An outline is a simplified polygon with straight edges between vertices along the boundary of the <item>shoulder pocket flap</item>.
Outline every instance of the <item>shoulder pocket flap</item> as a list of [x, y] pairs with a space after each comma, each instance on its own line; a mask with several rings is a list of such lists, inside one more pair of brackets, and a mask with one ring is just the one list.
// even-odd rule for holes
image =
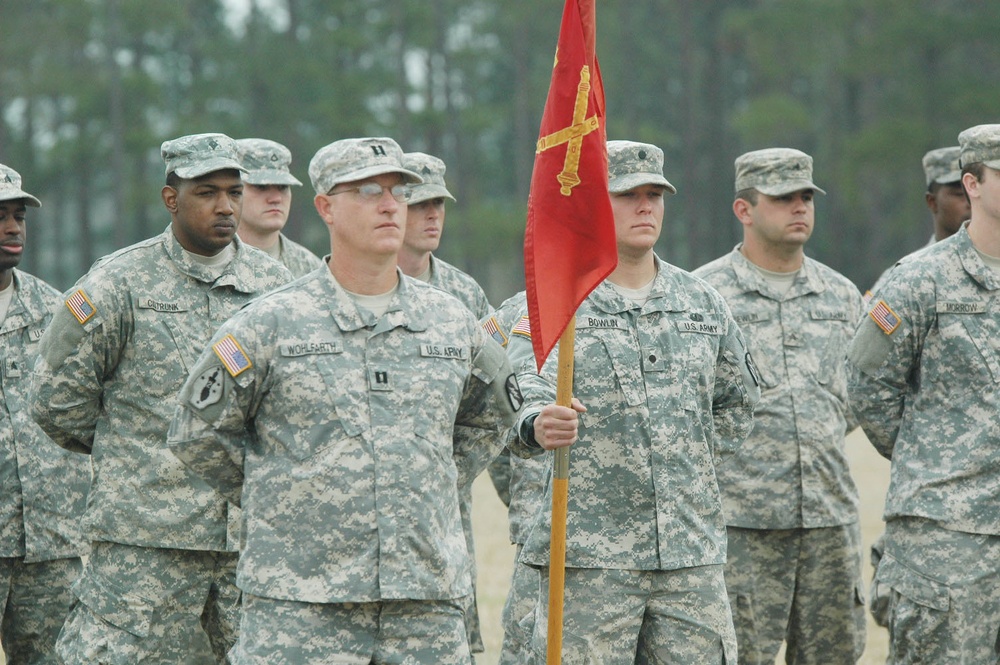
[[115, 626], [136, 636], [145, 638], [149, 635], [155, 604], [147, 600], [126, 594], [119, 590], [111, 588], [100, 581], [85, 575], [78, 579], [73, 588], [74, 595], [95, 614]]
[[949, 589], [945, 584], [938, 582], [912, 570], [893, 558], [889, 554], [885, 554], [879, 564], [876, 574], [876, 582], [891, 588], [907, 598], [919, 604], [941, 611], [947, 611], [949, 607]]

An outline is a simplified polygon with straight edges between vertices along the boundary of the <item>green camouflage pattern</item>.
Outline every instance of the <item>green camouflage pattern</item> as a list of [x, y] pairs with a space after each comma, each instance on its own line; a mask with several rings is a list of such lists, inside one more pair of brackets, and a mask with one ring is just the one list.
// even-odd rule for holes
[[957, 146], [929, 150], [922, 158], [922, 164], [925, 175], [926, 183], [928, 187], [933, 184], [947, 184], [961, 181], [961, 171], [960, 160], [961, 148]]
[[773, 665], [784, 640], [787, 662], [803, 665], [854, 665], [865, 648], [866, 624], [861, 563], [861, 535], [857, 522], [848, 525], [805, 529], [752, 529], [728, 527], [728, 558], [725, 568], [725, 580], [733, 613], [739, 651], [739, 663], [749, 665]]
[[111, 543], [95, 543], [83, 575], [72, 588], [77, 601], [68, 615], [56, 645], [60, 661], [66, 665], [131, 665], [137, 663], [156, 665], [173, 665], [177, 664], [208, 665], [228, 663], [226, 655], [236, 642], [240, 615], [240, 593], [235, 584], [237, 553], [138, 547]]
[[277, 142], [260, 138], [250, 138], [236, 140], [239, 160], [246, 172], [243, 176], [244, 183], [256, 185], [278, 185], [301, 186], [301, 182], [290, 173], [290, 166], [292, 159], [291, 153], [287, 147]]
[[283, 234], [279, 234], [280, 249], [279, 260], [289, 271], [293, 278], [299, 278], [317, 269], [325, 266], [324, 261], [306, 247], [293, 241]]
[[189, 468], [234, 502], [241, 501], [246, 525], [246, 543], [240, 559], [239, 586], [247, 593], [268, 598], [317, 603], [346, 603], [404, 599], [453, 600], [471, 593], [470, 562], [459, 513], [459, 493], [494, 458], [515, 415], [517, 387], [502, 348], [487, 338], [475, 319], [457, 299], [420, 281], [402, 276], [388, 309], [380, 319], [359, 307], [328, 273], [318, 271], [254, 302], [216, 332], [212, 346], [231, 337], [245, 358], [235, 376], [209, 347], [191, 368], [170, 433], [170, 446]]
[[8, 664], [29, 663], [37, 665], [63, 665], [56, 654], [56, 641], [73, 601], [71, 586], [80, 574], [81, 562], [79, 556], [30, 563], [21, 558], [0, 558], [0, 620], [3, 626], [0, 642]]
[[89, 459], [59, 448], [30, 417], [30, 390], [31, 368], [38, 353], [39, 340], [57, 308], [63, 307], [59, 292], [43, 281], [23, 271], [13, 269], [14, 295], [6, 316], [0, 324], [0, 386], [4, 397], [0, 408], [0, 558], [23, 557], [26, 564], [84, 555], [87, 547], [79, 525], [86, 503], [91, 473]]
[[776, 291], [741, 252], [739, 245], [730, 252], [693, 272], [717, 289], [726, 300], [760, 372], [761, 396], [754, 413], [754, 428], [742, 447], [717, 473], [727, 525], [757, 529], [813, 528], [851, 524], [858, 520], [858, 491], [850, 473], [844, 440], [846, 433], [858, 426], [848, 406], [845, 359], [857, 322], [863, 312], [860, 293], [850, 280], [807, 256], [790, 289], [784, 295]]
[[[736, 664], [737, 647], [721, 564], [667, 571], [567, 568], [565, 578], [564, 613], [561, 662], [570, 665], [597, 663], [604, 665], [649, 665], [669, 663], [700, 664]], [[530, 647], [517, 662], [526, 665], [544, 665], [546, 661], [549, 580], [547, 570], [543, 568], [540, 578], [542, 596], [534, 614], [525, 618], [521, 629], [533, 636]]]
[[67, 301], [82, 290], [94, 310], [83, 325], [66, 304], [59, 305], [41, 341], [34, 370], [31, 415], [60, 447], [90, 454], [95, 475], [83, 524], [88, 539], [146, 546], [202, 550], [236, 549], [238, 543], [231, 533], [227, 538], [227, 521], [237, 524], [238, 513], [225, 500], [186, 468], [166, 448], [166, 436], [182, 383], [215, 329], [252, 298], [289, 281], [290, 275], [279, 263], [235, 238], [235, 256], [220, 273], [188, 258], [169, 227], [161, 234], [103, 258], [65, 294]]
[[35, 207], [40, 207], [41, 203], [37, 198], [22, 190], [22, 179], [19, 173], [6, 165], [0, 164], [0, 201], [23, 199], [26, 206]]
[[311, 159], [309, 167], [309, 177], [317, 194], [326, 194], [338, 184], [357, 181], [387, 173], [400, 173], [408, 183], [420, 183], [423, 179], [416, 173], [406, 169], [402, 166], [403, 153], [396, 140], [384, 138], [353, 138], [336, 141], [321, 148]]
[[[733, 454], [753, 427], [753, 408], [760, 394], [744, 339], [721, 296], [704, 282], [656, 258], [657, 274], [647, 301], [640, 309], [606, 282], [598, 286], [577, 311], [574, 393], [589, 410], [580, 415], [579, 440], [572, 446], [572, 488], [569, 494], [566, 566], [662, 571], [725, 562], [725, 528], [716, 476], [716, 465]], [[539, 376], [523, 362], [516, 367], [525, 401], [517, 427], [555, 400], [557, 353], [552, 352]], [[526, 539], [521, 560], [540, 567], [548, 564], [551, 516], [551, 484]], [[522, 334], [512, 334], [507, 348], [511, 358], [526, 358], [532, 341]], [[516, 454], [536, 454], [542, 449], [519, 438], [509, 443]]]
[[[869, 305], [869, 315], [862, 318], [848, 352], [848, 383], [851, 406], [872, 444], [885, 457], [892, 460], [884, 518], [925, 517], [945, 528], [964, 532], [1000, 535], [1000, 495], [996, 490], [1000, 481], [1000, 463], [996, 454], [1000, 437], [993, 423], [1000, 404], [1000, 367], [996, 353], [1000, 324], [995, 314], [1000, 304], [1000, 276], [985, 265], [972, 244], [966, 227], [922, 252], [920, 259], [897, 264]], [[881, 311], [882, 326], [875, 322]]]
[[945, 528], [926, 519], [903, 517], [887, 523], [885, 551], [875, 576], [879, 586], [888, 590], [889, 651], [887, 661], [888, 665], [914, 665], [920, 663], [995, 663], [998, 659], [997, 645], [1000, 641], [1000, 574], [996, 566], [1000, 556], [1000, 536], [984, 534], [966, 533]]
[[432, 155], [420, 152], [412, 152], [403, 154], [402, 165], [407, 170], [418, 173], [422, 179], [422, 183], [411, 186], [408, 204], [414, 204], [433, 199], [444, 198], [455, 201], [454, 197], [447, 188], [445, 181], [446, 165], [442, 160]]
[[984, 163], [988, 168], [1000, 169], [1000, 124], [984, 124], [969, 128], [961, 132], [958, 137], [961, 151], [960, 156], [960, 163], [962, 167], [975, 163]]
[[649, 184], [663, 186], [668, 194], [676, 194], [676, 189], [663, 175], [664, 154], [660, 148], [651, 144], [620, 140], [607, 141], [609, 172], [609, 192], [614, 193], [625, 192], [640, 186]]
[[162, 142], [161, 147], [161, 156], [165, 164], [165, 176], [172, 172], [182, 179], [193, 179], [220, 170], [231, 169], [245, 171], [239, 159], [236, 141], [224, 134], [207, 133], [185, 136]]
[[311, 663], [338, 663], [420, 665], [470, 665], [473, 661], [465, 641], [461, 602], [456, 600], [424, 601], [403, 600], [344, 604], [313, 604], [260, 597], [247, 594], [243, 602], [244, 611], [239, 642], [231, 655], [232, 665], [297, 665]]
[[768, 148], [743, 154], [735, 160], [735, 193], [752, 188], [768, 196], [779, 196], [806, 189], [810, 189], [821, 194], [827, 193], [812, 182], [812, 170], [813, 162], [812, 157], [798, 150], [787, 148]]

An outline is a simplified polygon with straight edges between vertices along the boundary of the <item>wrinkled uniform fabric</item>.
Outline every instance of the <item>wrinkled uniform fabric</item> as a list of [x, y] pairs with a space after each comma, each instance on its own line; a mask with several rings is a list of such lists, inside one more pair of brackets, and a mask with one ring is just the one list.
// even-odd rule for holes
[[281, 233], [279, 237], [280, 249], [279, 261], [287, 268], [294, 278], [299, 278], [325, 265], [321, 258], [304, 246], [293, 241]]
[[[981, 536], [988, 550], [1000, 535], [1000, 492], [1000, 439], [995, 424], [1000, 402], [1000, 314], [1000, 276], [982, 262], [965, 228], [922, 252], [921, 259], [898, 264], [869, 305], [869, 315], [861, 319], [848, 355], [849, 387], [852, 406], [873, 446], [892, 462], [884, 516], [887, 523], [886, 549], [875, 578], [881, 588], [890, 588], [889, 625], [892, 663], [929, 662], [994, 662], [1000, 622], [994, 614], [966, 610], [998, 603], [1000, 596], [1000, 558], [983, 556], [974, 569], [963, 571], [967, 555], [954, 560], [942, 555], [939, 545], [957, 543], [956, 552]], [[966, 571], [976, 582], [960, 591], [979, 598], [950, 602], [940, 587], [965, 578]], [[948, 629], [927, 634], [942, 612], [947, 612]], [[926, 615], [918, 617], [915, 606], [925, 607]]]
[[[733, 454], [751, 429], [759, 390], [748, 350], [725, 302], [714, 289], [692, 275], [656, 259], [657, 273], [648, 298], [642, 308], [621, 296], [608, 282], [600, 284], [576, 312], [574, 393], [589, 410], [580, 414], [579, 441], [572, 447], [566, 554], [566, 567], [654, 572], [653, 588], [670, 588], [672, 581], [701, 567], [705, 584], [721, 575], [727, 540], [716, 476], [716, 464]], [[530, 361], [517, 364], [518, 379], [526, 399], [518, 427], [547, 404], [555, 402], [556, 351], [552, 353], [539, 376]], [[551, 483], [520, 553], [522, 562], [541, 567], [548, 565], [551, 524]], [[725, 627], [717, 636], [729, 662], [735, 662], [735, 639], [728, 600], [723, 589], [710, 608], [713, 618], [703, 626], [708, 630]], [[647, 634], [657, 642], [640, 642], [605, 662], [632, 662], [634, 650], [656, 652], [671, 639], [669, 629]], [[566, 604], [566, 620], [584, 629], [587, 623], [607, 620], [595, 617], [592, 608]], [[513, 333], [507, 349], [512, 358], [528, 358], [530, 339]], [[521, 440], [510, 443], [516, 454], [537, 454], [538, 446]], [[537, 618], [541, 610], [536, 609], [535, 631], [544, 631]], [[665, 618], [647, 615], [643, 622]], [[684, 633], [679, 621], [675, 638]], [[703, 653], [711, 659], [716, 650]]]
[[87, 552], [80, 527], [90, 481], [90, 460], [57, 447], [29, 416], [29, 383], [39, 340], [57, 307], [63, 307], [58, 292], [43, 281], [27, 273], [13, 269], [14, 296], [5, 318], [0, 323], [0, 384], [3, 396], [0, 424], [0, 588], [3, 592], [0, 604], [0, 639], [9, 662], [55, 663], [54, 643], [73, 599], [69, 589], [80, 570], [80, 556]]
[[[190, 550], [195, 559], [204, 551], [234, 551], [238, 546], [238, 511], [178, 461], [166, 447], [166, 435], [176, 402], [176, 394], [197, 357], [216, 328], [252, 298], [288, 281], [291, 276], [282, 265], [235, 238], [235, 256], [224, 269], [209, 269], [188, 258], [169, 227], [162, 234], [103, 258], [64, 296], [81, 304], [75, 315], [66, 304], [59, 306], [40, 344], [33, 377], [32, 416], [58, 445], [91, 455], [94, 477], [83, 525], [89, 540], [154, 549]], [[77, 617], [74, 641], [61, 647], [68, 662], [89, 662], [87, 653], [106, 644], [123, 649], [118, 656], [126, 661], [145, 650], [152, 653], [169, 647], [155, 643], [156, 630], [148, 631], [151, 643], [134, 645], [141, 651], [129, 651], [130, 579], [126, 576], [102, 585], [88, 579], [89, 568], [79, 583], [94, 588], [73, 610], [87, 617]], [[184, 576], [183, 556], [174, 563], [181, 568], [156, 571], [167, 582]], [[113, 616], [104, 611], [118, 602], [127, 608]], [[205, 598], [190, 608], [196, 617], [201, 614]], [[212, 654], [191, 655], [211, 663]]]
[[[212, 345], [234, 339], [249, 364], [234, 374], [210, 348], [202, 355], [184, 388], [170, 437], [172, 450], [195, 472], [232, 500], [241, 502], [246, 522], [246, 543], [240, 559], [238, 583], [243, 592], [265, 598], [320, 604], [372, 603], [393, 600], [462, 600], [471, 592], [470, 561], [459, 513], [459, 494], [498, 452], [514, 416], [511, 395], [519, 395], [503, 349], [487, 338], [473, 316], [455, 297], [400, 274], [399, 288], [382, 318], [360, 309], [328, 272], [318, 271], [247, 308], [219, 330]], [[275, 639], [297, 628], [293, 626], [273, 626]]]
[[[761, 398], [754, 412], [754, 428], [742, 447], [718, 472], [727, 527], [740, 529], [741, 556], [734, 558], [731, 539], [726, 575], [740, 646], [740, 663], [771, 663], [787, 638], [793, 663], [855, 663], [864, 644], [864, 608], [862, 595], [860, 543], [853, 535], [858, 529], [858, 492], [850, 473], [844, 442], [846, 433], [856, 426], [847, 401], [845, 354], [862, 311], [861, 294], [847, 278], [807, 256], [787, 293], [778, 293], [742, 253], [739, 245], [729, 253], [694, 272], [717, 289], [726, 300], [756, 362], [761, 380]], [[824, 529], [824, 533], [806, 534], [809, 529]], [[822, 614], [822, 623], [811, 620]], [[798, 558], [806, 550], [811, 556]]]

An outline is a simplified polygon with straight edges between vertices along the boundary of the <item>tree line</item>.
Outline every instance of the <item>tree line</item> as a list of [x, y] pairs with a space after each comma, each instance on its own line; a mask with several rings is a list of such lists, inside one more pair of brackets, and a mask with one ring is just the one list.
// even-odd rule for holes
[[[327, 233], [312, 208], [307, 166], [316, 149], [340, 137], [390, 135], [407, 150], [422, 150], [444, 158], [453, 194], [441, 256], [477, 277], [495, 303], [523, 286], [521, 254], [527, 192], [562, 9], [562, 0], [179, 0], [169, 3], [102, 0], [0, 0], [5, 37], [0, 44], [0, 161], [22, 172], [27, 190], [42, 199], [44, 208], [30, 214], [24, 268], [65, 289], [98, 257], [161, 231], [169, 221], [158, 196], [164, 180], [159, 143], [182, 134], [219, 131], [237, 138], [259, 136], [283, 142], [294, 154], [292, 170], [306, 185], [295, 192], [289, 234], [322, 255], [327, 251]], [[931, 232], [920, 159], [928, 149], [956, 144], [958, 132], [971, 125], [997, 121], [1000, 12], [982, 0], [598, 0], [598, 50], [607, 96], [608, 136], [656, 143], [665, 150], [666, 176], [679, 190], [668, 202], [659, 255], [690, 270], [730, 250], [742, 234], [731, 212], [734, 158], [747, 150], [776, 146], [796, 147], [815, 157], [814, 181], [829, 193], [817, 201], [817, 228], [806, 252], [847, 275], [863, 290], [895, 259], [925, 243]]]

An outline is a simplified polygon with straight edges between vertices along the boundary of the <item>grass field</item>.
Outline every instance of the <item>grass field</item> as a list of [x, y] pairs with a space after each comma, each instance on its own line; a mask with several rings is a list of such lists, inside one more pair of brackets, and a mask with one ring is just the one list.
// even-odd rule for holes
[[[486, 653], [479, 656], [476, 665], [493, 665], [497, 663], [502, 635], [500, 627], [500, 614], [508, 586], [513, 563], [514, 549], [508, 540], [506, 513], [487, 476], [477, 478], [474, 488], [473, 517], [477, 551], [479, 603]], [[861, 495], [861, 517], [866, 583], [870, 582], [872, 572], [869, 563], [868, 548], [881, 532], [883, 527], [881, 519], [885, 493], [888, 483], [888, 462], [877, 454], [859, 428], [846, 441], [853, 474]], [[887, 632], [873, 623], [869, 616], [868, 637], [865, 653], [859, 663], [863, 665], [883, 665], [887, 651]], [[779, 654], [778, 663], [783, 663], [783, 656]], [[572, 491], [572, 470], [569, 490]]]

